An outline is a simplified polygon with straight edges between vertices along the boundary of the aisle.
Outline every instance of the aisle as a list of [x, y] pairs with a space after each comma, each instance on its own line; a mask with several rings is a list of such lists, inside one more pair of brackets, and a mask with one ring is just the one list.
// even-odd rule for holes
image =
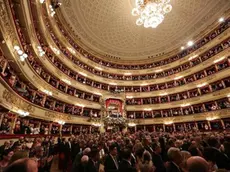
[[51, 164], [51, 168], [50, 172], [61, 172], [58, 168], [58, 156], [54, 156], [52, 166]]

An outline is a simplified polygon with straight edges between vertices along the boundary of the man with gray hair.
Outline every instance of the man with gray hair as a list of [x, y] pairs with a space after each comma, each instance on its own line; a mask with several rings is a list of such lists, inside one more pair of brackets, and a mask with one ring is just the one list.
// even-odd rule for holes
[[81, 152], [78, 153], [75, 158], [72, 166], [72, 170], [73, 172], [78, 171], [79, 171], [80, 168], [81, 170], [81, 161], [83, 156], [85, 156], [83, 159], [84, 161], [86, 158], [86, 156], [88, 156], [91, 151], [92, 150], [88, 147], [89, 148], [86, 148]]
[[168, 150], [167, 154], [169, 159], [169, 163], [166, 170], [168, 172], [182, 172], [182, 171], [179, 166], [182, 162], [183, 158], [182, 160], [182, 156], [180, 150], [180, 149], [173, 147], [172, 147]]

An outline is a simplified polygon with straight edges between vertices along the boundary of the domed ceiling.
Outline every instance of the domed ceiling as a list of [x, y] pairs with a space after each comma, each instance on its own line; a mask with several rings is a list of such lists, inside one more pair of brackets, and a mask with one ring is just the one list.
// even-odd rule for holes
[[137, 17], [132, 16], [131, 12], [135, 5], [135, 0], [62, 0], [61, 10], [65, 19], [73, 29], [75, 33], [80, 38], [82, 43], [93, 51], [108, 56], [113, 56], [121, 58], [119, 59], [129, 60], [146, 59], [151, 56], [161, 53], [165, 54], [175, 49], [179, 50], [181, 46], [186, 44], [190, 40], [194, 39], [199, 33], [207, 28], [211, 24], [219, 19], [230, 6], [230, 0], [171, 0], [172, 10], [169, 14], [166, 14], [164, 20], [156, 29], [148, 28], [147, 29], [142, 26], [137, 26], [136, 21]]

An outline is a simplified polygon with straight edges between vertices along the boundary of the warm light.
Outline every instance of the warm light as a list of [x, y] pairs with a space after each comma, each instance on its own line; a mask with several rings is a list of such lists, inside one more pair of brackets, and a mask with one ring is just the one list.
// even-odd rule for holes
[[229, 94], [226, 96], [230, 98], [230, 94]]
[[160, 24], [162, 23], [164, 19], [164, 15], [168, 13], [172, 10], [172, 6], [169, 4], [170, 0], [136, 0], [136, 9], [135, 7], [132, 11], [132, 15], [134, 16], [138, 16], [139, 17], [136, 21], [136, 25], [141, 26], [139, 25], [143, 25], [146, 28], [152, 27], [150, 28], [155, 28]]
[[22, 55], [23, 53], [23, 51], [21, 50], [17, 50], [18, 55]]
[[195, 43], [193, 41], [189, 41], [187, 44], [189, 46], [191, 46]]
[[202, 83], [204, 84], [200, 84], [196, 86], [199, 87], [199, 88], [204, 86], [208, 84], [206, 83]]
[[82, 72], [79, 72], [80, 75], [81, 73], [81, 75], [86, 77], [88, 75]]
[[77, 106], [85, 108], [84, 107], [86, 106], [82, 104], [76, 104]]
[[163, 71], [162, 69], [159, 69], [155, 71], [157, 73]]
[[71, 48], [69, 47], [67, 48], [71, 53], [76, 54], [76, 52]]
[[219, 20], [219, 22], [224, 22], [224, 18], [222, 16]]
[[65, 124], [65, 121], [60, 120], [56, 122], [58, 122], [58, 124], [63, 125]]
[[222, 57], [213, 61], [213, 63], [217, 63], [223, 60], [224, 58], [225, 60], [225, 56]]
[[115, 83], [108, 83], [111, 85], [118, 85]]
[[127, 99], [132, 99], [134, 97], [132, 96], [126, 96]]
[[132, 75], [132, 73], [124, 73], [124, 75], [129, 76], [127, 75]]
[[177, 76], [179, 77], [175, 77], [174, 80], [177, 80], [183, 78], [183, 76]]
[[29, 57], [28, 56], [25, 52], [22, 56], [25, 58]]
[[102, 95], [102, 93], [96, 92], [93, 94]]
[[164, 122], [165, 125], [169, 125], [173, 124], [173, 121], [168, 121]]
[[101, 123], [95, 123], [97, 122], [91, 124], [96, 127], [100, 127], [101, 125]]
[[17, 110], [17, 113], [22, 116], [24, 116], [24, 117], [29, 115], [29, 112], [28, 112], [21, 110]]
[[195, 56], [191, 56], [188, 60], [191, 60], [199, 56], [197, 55], [193, 55]]
[[44, 3], [45, 0], [40, 0], [41, 5], [43, 3]]
[[145, 108], [144, 111], [151, 111], [153, 109], [149, 108]]
[[25, 59], [21, 54], [20, 58], [20, 62], [21, 60], [22, 62], [26, 60]]
[[186, 48], [183, 46], [182, 45], [181, 50], [184, 50]]
[[207, 117], [206, 120], [210, 121], [218, 119], [218, 117], [216, 116], [212, 116], [214, 117]]
[[129, 125], [127, 126], [131, 127], [135, 127], [136, 125], [136, 124], [132, 122], [127, 124]]
[[52, 96], [53, 95], [52, 92], [51, 92], [47, 90], [43, 90], [41, 91], [48, 95]]
[[103, 69], [99, 67], [94, 67], [99, 70], [103, 70]]
[[142, 83], [141, 86], [147, 86], [149, 84], [147, 83]]
[[54, 47], [52, 45], [51, 48], [55, 53], [59, 55], [60, 53], [60, 51]]
[[41, 46], [37, 46], [39, 52], [39, 56], [42, 57], [45, 53], [42, 48]]
[[167, 93], [162, 93], [158, 95], [163, 96], [168, 95], [168, 93]]
[[14, 45], [14, 49], [17, 51], [20, 50], [20, 47], [16, 45], [15, 47]]
[[69, 85], [71, 85], [71, 82], [70, 81], [66, 79], [63, 79], [61, 80]]
[[182, 104], [181, 107], [191, 106], [190, 105], [189, 103], [188, 103], [186, 104]]

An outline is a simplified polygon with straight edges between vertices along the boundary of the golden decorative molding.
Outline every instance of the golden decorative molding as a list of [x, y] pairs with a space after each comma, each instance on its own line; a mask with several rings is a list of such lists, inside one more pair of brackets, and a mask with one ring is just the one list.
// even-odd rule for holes
[[68, 121], [72, 120], [72, 119], [71, 115], [65, 114], [61, 114], [57, 112], [58, 113], [52, 112], [47, 112], [49, 111], [45, 112], [45, 116], [49, 117], [50, 118], [55, 120]]
[[[4, 87], [1, 83], [0, 85], [0, 104], [10, 110], [11, 110], [12, 107], [16, 107], [29, 112], [31, 117], [53, 121], [61, 120], [66, 122], [67, 123], [78, 124], [87, 125], [91, 125], [91, 122], [89, 122], [89, 118], [61, 113], [49, 110], [44, 108], [25, 101], [21, 97], [6, 89]], [[219, 110], [215, 111], [196, 114], [192, 115], [182, 116], [172, 117], [162, 118], [140, 119], [130, 119], [130, 121], [135, 123], [138, 125], [145, 125], [160, 124], [164, 124], [168, 122], [177, 123], [185, 122], [198, 121], [202, 121], [207, 120], [208, 117], [215, 117], [216, 119], [223, 118], [230, 118], [230, 109], [222, 109], [224, 110]]]
[[18, 97], [17, 97], [9, 91], [6, 88], [3, 92], [2, 98], [8, 103], [13, 104], [11, 105], [16, 106], [16, 108], [32, 113], [35, 111], [34, 107], [30, 104], [27, 103]]

